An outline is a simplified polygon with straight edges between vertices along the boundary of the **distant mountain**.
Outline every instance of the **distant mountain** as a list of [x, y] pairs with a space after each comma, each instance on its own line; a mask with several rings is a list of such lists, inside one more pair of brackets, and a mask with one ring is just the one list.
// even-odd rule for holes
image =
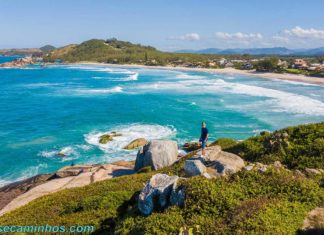
[[14, 48], [12, 49], [6, 49], [0, 50], [0, 55], [7, 56], [28, 56], [32, 55], [36, 53], [41, 53], [41, 50], [37, 48]]
[[216, 48], [210, 48], [199, 50], [180, 50], [175, 52], [180, 53], [184, 53], [203, 54], [207, 54], [228, 55], [242, 54], [259, 55], [307, 55], [311, 56], [324, 55], [324, 47], [317, 48], [311, 49], [296, 49], [296, 50], [283, 47], [273, 47], [271, 48], [242, 48], [224, 49], [224, 50]]

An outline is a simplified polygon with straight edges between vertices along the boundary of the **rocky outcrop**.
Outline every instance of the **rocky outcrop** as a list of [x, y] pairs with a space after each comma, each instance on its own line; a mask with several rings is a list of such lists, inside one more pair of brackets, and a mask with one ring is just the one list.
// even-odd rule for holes
[[216, 164], [215, 163], [215, 167], [217, 170], [221, 175], [232, 174], [237, 172], [242, 169], [245, 165], [243, 159], [238, 156], [234, 154], [222, 151], [221, 151], [216, 159], [214, 160]]
[[288, 133], [284, 132], [285, 133], [278, 132], [280, 131], [275, 131], [273, 134], [266, 136], [264, 144], [266, 148], [270, 150], [272, 152], [277, 152], [280, 148], [284, 148], [289, 146], [289, 140], [288, 142], [289, 137]]
[[137, 155], [135, 165], [135, 170], [137, 171], [144, 167], [149, 166], [150, 166], [155, 170], [168, 166], [172, 165], [176, 160], [177, 162], [178, 150], [177, 144], [175, 141], [167, 140], [154, 140], [140, 148]]
[[34, 58], [30, 57], [26, 57], [22, 58], [18, 58], [13, 61], [1, 64], [0, 63], [0, 67], [10, 68], [13, 67], [13, 68], [16, 67], [23, 67], [29, 65], [36, 63], [35, 62]]
[[[138, 201], [138, 208], [140, 212], [144, 215], [150, 215], [156, 207], [162, 209], [166, 207], [171, 204], [171, 200], [175, 204], [179, 204], [183, 203], [182, 198], [184, 199], [184, 193], [183, 189], [176, 190], [176, 184], [179, 178], [178, 176], [169, 176], [165, 174], [155, 174], [144, 187], [140, 193]], [[170, 200], [172, 193], [174, 199]], [[154, 202], [158, 202], [155, 206]]]
[[[193, 162], [186, 161], [185, 166], [185, 171], [189, 176], [198, 175], [202, 175], [208, 178], [223, 176], [235, 173], [241, 170], [245, 165], [243, 159], [238, 156], [234, 154], [222, 151], [220, 146], [216, 145], [205, 148], [206, 153], [201, 162], [203, 165], [207, 166], [208, 172], [202, 167], [200, 163], [196, 162], [193, 165]], [[196, 154], [201, 157], [201, 150]]]
[[144, 146], [146, 144], [147, 144], [148, 141], [144, 138], [140, 138], [136, 139], [132, 141], [127, 145], [123, 148], [129, 150], [130, 150]]
[[324, 170], [320, 169], [310, 168], [305, 168], [305, 170], [306, 174], [310, 176], [314, 175], [318, 175], [324, 173]]
[[[6, 203], [0, 211], [0, 216], [8, 212], [27, 204], [33, 200], [42, 196], [50, 194], [64, 189], [84, 186], [96, 182], [120, 176], [134, 173], [133, 166], [128, 163], [123, 164], [121, 161], [115, 164], [103, 164], [66, 167], [61, 169], [55, 174], [45, 175], [34, 177], [18, 184], [4, 187], [0, 189], [1, 202], [0, 205], [5, 201], [1, 199], [10, 197], [10, 200], [6, 200]], [[14, 193], [18, 191], [18, 194]]]
[[121, 134], [120, 133], [112, 132], [111, 133], [102, 135], [99, 138], [99, 143], [102, 144], [106, 144], [111, 141], [112, 141], [114, 137], [121, 136]]
[[[199, 142], [189, 142], [185, 143], [182, 147], [182, 149], [186, 151], [187, 152], [191, 152], [197, 150], [201, 148], [201, 146]], [[209, 146], [209, 144], [206, 145]]]
[[62, 168], [55, 173], [56, 176], [60, 178], [62, 178], [72, 176], [76, 176], [83, 172], [88, 170], [92, 166], [87, 166], [77, 165], [75, 166], [67, 166]]
[[190, 177], [193, 176], [202, 175], [206, 172], [206, 168], [204, 164], [202, 162], [200, 158], [193, 158], [186, 160], [184, 166], [185, 174]]
[[[218, 145], [214, 145], [216, 146], [207, 147], [205, 150], [206, 156], [203, 158], [207, 161], [216, 161], [218, 159], [221, 152], [222, 151], [220, 146]], [[196, 154], [199, 156], [202, 154], [201, 150]]]
[[[313, 231], [315, 233], [304, 233], [307, 234], [323, 234], [324, 222], [324, 207], [318, 207], [309, 212], [303, 223], [303, 230]], [[315, 232], [318, 231], [318, 233]]]
[[0, 210], [2, 209], [15, 198], [25, 193], [33, 188], [50, 180], [56, 176], [53, 174], [42, 174], [44, 175], [39, 175], [20, 181], [12, 183], [1, 188], [0, 189]]

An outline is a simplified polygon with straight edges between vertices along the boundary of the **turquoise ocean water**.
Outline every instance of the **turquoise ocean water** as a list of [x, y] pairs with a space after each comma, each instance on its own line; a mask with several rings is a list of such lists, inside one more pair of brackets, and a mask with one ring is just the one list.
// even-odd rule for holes
[[[220, 137], [229, 137], [237, 139], [243, 139], [256, 134], [263, 130], [273, 130], [291, 125], [313, 122], [324, 121], [324, 87], [321, 86], [236, 75], [224, 75], [208, 73], [135, 68], [110, 67], [90, 65], [53, 65], [45, 67], [35, 66], [19, 69], [0, 68], [0, 185], [42, 173], [51, 172], [69, 164], [111, 162], [123, 159], [134, 159], [137, 151], [126, 151], [121, 148], [135, 138], [144, 137], [151, 139], [174, 139], [181, 143], [198, 139], [200, 132], [200, 122], [205, 119], [211, 134], [211, 141]], [[98, 138], [102, 133], [117, 131], [124, 135], [105, 145], [98, 144]], [[62, 151], [68, 156], [61, 158], [56, 156], [57, 151]], [[4, 58], [0, 57], [0, 64]]]

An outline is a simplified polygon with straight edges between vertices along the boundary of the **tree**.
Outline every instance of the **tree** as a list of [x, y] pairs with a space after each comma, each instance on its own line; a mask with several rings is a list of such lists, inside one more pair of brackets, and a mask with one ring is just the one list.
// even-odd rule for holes
[[278, 63], [279, 59], [276, 57], [269, 57], [271, 58], [267, 58], [263, 60], [260, 60], [256, 65], [257, 72], [258, 71], [273, 71], [277, 69], [278, 67]]

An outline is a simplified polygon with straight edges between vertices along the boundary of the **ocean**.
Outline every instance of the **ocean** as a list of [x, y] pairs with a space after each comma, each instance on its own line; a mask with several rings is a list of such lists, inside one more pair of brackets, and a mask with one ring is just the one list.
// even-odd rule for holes
[[[0, 68], [0, 181], [0, 185], [44, 173], [53, 172], [66, 165], [75, 164], [109, 163], [114, 161], [135, 159], [137, 151], [127, 151], [122, 148], [133, 139], [143, 137], [150, 139], [170, 139], [178, 141], [179, 145], [189, 141], [198, 140], [200, 132], [200, 123], [205, 120], [210, 133], [210, 141], [223, 137], [233, 138], [239, 140], [253, 136], [264, 130], [272, 131], [287, 126], [313, 122], [324, 121], [324, 87], [302, 83], [274, 80], [247, 76], [139, 68], [111, 67], [92, 65], [49, 65], [45, 67], [33, 66], [25, 68]], [[106, 145], [98, 144], [99, 136], [110, 131], [119, 131], [122, 135]], [[55, 156], [58, 151], [63, 151], [67, 157]], [[0, 57], [0, 63], [4, 61], [4, 57]]]

